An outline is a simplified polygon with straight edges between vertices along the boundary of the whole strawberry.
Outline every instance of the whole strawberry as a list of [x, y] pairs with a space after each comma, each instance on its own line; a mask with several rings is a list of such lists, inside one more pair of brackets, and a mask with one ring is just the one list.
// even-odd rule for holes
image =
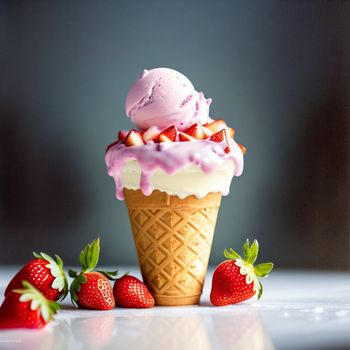
[[100, 310], [108, 310], [115, 307], [115, 302], [111, 285], [109, 279], [115, 278], [116, 272], [110, 272], [94, 271], [99, 259], [100, 248], [99, 237], [90, 244], [88, 244], [80, 254], [80, 260], [82, 271], [79, 273], [69, 269], [69, 275], [74, 278], [70, 287], [71, 298], [74, 305], [84, 308]]
[[44, 327], [52, 318], [52, 315], [55, 314], [60, 307], [56, 302], [49, 300], [33, 286], [28, 281], [22, 281], [23, 289], [15, 289], [8, 293], [0, 308], [0, 329], [19, 328], [30, 328], [35, 329]]
[[244, 254], [243, 258], [231, 248], [224, 251], [224, 256], [229, 259], [221, 263], [214, 271], [210, 296], [211, 303], [216, 306], [223, 306], [238, 303], [253, 297], [257, 292], [259, 300], [263, 291], [262, 285], [258, 278], [266, 277], [273, 267], [273, 262], [259, 264], [255, 266], [253, 265], [257, 258], [259, 249], [258, 243], [255, 239], [250, 247], [248, 238], [243, 247]]
[[143, 282], [137, 278], [129, 275], [124, 275], [124, 276], [116, 280], [113, 288], [113, 292], [115, 300], [117, 306], [121, 307], [130, 308], [146, 308], [153, 307], [155, 302], [153, 297]]
[[56, 260], [42, 252], [38, 254], [34, 252], [35, 259], [34, 259], [29, 262], [20, 270], [17, 273], [10, 282], [5, 291], [5, 298], [14, 289], [22, 287], [22, 281], [25, 280], [32, 284], [36, 288], [48, 299], [56, 301], [59, 300], [63, 300], [67, 294], [68, 290], [68, 285], [66, 276], [63, 270], [63, 263], [59, 256], [55, 255]]

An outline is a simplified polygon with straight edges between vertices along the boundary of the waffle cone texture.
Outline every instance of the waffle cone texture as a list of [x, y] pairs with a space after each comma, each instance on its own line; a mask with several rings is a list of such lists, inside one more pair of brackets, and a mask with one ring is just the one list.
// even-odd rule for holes
[[184, 199], [155, 190], [149, 196], [145, 196], [141, 190], [134, 190], [124, 189], [125, 200], [128, 210], [139, 262], [143, 279], [155, 299], [157, 305], [166, 305], [170, 306], [198, 304], [201, 295], [208, 264], [216, 221], [221, 199], [221, 193], [210, 193], [201, 200], [193, 196], [189, 196]]

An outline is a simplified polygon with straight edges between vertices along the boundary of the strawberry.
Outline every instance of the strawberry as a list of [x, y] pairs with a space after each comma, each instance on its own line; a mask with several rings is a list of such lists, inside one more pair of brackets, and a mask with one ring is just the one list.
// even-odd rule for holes
[[213, 132], [211, 130], [204, 126], [201, 126], [201, 128], [205, 136], [205, 138], [207, 138], [211, 136], [212, 134], [213, 136]]
[[135, 146], [142, 145], [144, 144], [141, 132], [134, 129], [132, 129], [127, 135], [124, 140], [124, 144], [129, 147], [131, 146]]
[[177, 128], [174, 126], [172, 126], [161, 132], [155, 140], [155, 142], [159, 142], [157, 143], [164, 142], [173, 142], [176, 140], [177, 134]]
[[225, 147], [224, 149], [225, 153], [229, 153], [230, 152], [230, 148], [229, 143], [227, 137], [226, 131], [227, 130], [223, 129], [222, 130], [212, 135], [209, 139], [210, 141], [217, 142], [217, 143], [225, 141], [226, 146]]
[[223, 129], [225, 129], [228, 137], [233, 138], [235, 133], [235, 129], [233, 128], [228, 127], [223, 119], [217, 119], [219, 120], [214, 120], [213, 122], [205, 124], [204, 126], [205, 128], [210, 130], [212, 133], [216, 133]]
[[227, 130], [223, 129], [218, 132], [217, 132], [210, 137], [209, 140], [215, 142], [219, 143], [220, 142], [225, 141], [223, 140], [227, 140], [226, 131]]
[[225, 129], [228, 127], [223, 119], [217, 119], [219, 120], [215, 120], [210, 123], [205, 124], [204, 126], [210, 130], [214, 133], [215, 133], [223, 129]]
[[82, 271], [79, 273], [69, 269], [69, 275], [75, 279], [71, 282], [70, 290], [72, 303], [76, 306], [89, 309], [104, 310], [108, 310], [115, 307], [115, 301], [113, 295], [113, 291], [109, 279], [113, 279], [116, 275], [116, 271], [112, 272], [93, 271], [98, 263], [100, 250], [99, 237], [90, 244], [88, 244], [80, 254], [80, 260]]
[[76, 302], [78, 306], [89, 309], [100, 310], [109, 310], [115, 307], [115, 301], [113, 295], [112, 288], [109, 281], [107, 277], [100, 272], [94, 271], [90, 272], [86, 272], [78, 277], [75, 278], [75, 282], [72, 286], [71, 292], [73, 303]]
[[44, 327], [52, 318], [52, 315], [55, 314], [60, 307], [56, 302], [46, 299], [42, 293], [27, 281], [22, 281], [23, 289], [15, 289], [8, 293], [0, 308], [0, 329], [21, 328], [27, 328], [36, 329]]
[[148, 141], [155, 140], [155, 139], [161, 132], [161, 131], [158, 127], [154, 126], [152, 126], [146, 130], [143, 134], [143, 141], [147, 143]]
[[118, 136], [117, 140], [107, 146], [105, 153], [107, 153], [108, 150], [115, 145], [119, 143], [125, 142], [124, 141], [129, 132], [128, 130], [121, 130], [118, 132]]
[[154, 306], [154, 299], [144, 283], [136, 277], [125, 275], [124, 276], [116, 280], [113, 288], [113, 292], [117, 306], [129, 308], [148, 308]]
[[199, 124], [196, 123], [192, 125], [187, 129], [183, 132], [195, 138], [196, 139], [205, 139], [206, 137], [206, 136], [201, 127]]
[[67, 294], [68, 290], [68, 285], [66, 276], [63, 270], [63, 263], [59, 256], [55, 255], [56, 260], [42, 252], [38, 254], [34, 252], [35, 259], [34, 259], [29, 262], [20, 270], [17, 273], [12, 279], [5, 290], [5, 298], [9, 295], [13, 289], [20, 288], [22, 287], [22, 281], [25, 280], [32, 284], [36, 288], [48, 299], [56, 301], [59, 300], [63, 300]]
[[129, 130], [120, 130], [118, 133], [118, 141], [124, 141], [129, 132]]
[[179, 141], [184, 142], [190, 141], [194, 141], [197, 140], [193, 137], [189, 135], [182, 132], [179, 132]]
[[259, 300], [263, 291], [262, 283], [257, 279], [260, 278], [266, 277], [273, 267], [273, 263], [262, 263], [255, 266], [253, 265], [256, 260], [258, 254], [259, 246], [256, 240], [249, 247], [249, 240], [247, 240], [243, 247], [244, 255], [244, 259], [232, 249], [226, 250], [224, 252], [224, 256], [229, 259], [221, 263], [215, 270], [213, 276], [211, 293], [210, 294], [210, 299], [213, 305], [217, 306], [221, 306], [238, 303], [253, 297], [257, 292]]

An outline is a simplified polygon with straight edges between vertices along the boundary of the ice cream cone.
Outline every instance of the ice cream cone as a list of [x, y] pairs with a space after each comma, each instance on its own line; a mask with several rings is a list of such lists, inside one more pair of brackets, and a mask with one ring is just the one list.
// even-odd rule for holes
[[124, 194], [134, 237], [139, 263], [144, 280], [154, 297], [157, 305], [187, 305], [198, 304], [200, 298], [207, 269], [216, 221], [221, 199], [221, 193], [209, 193], [203, 200], [191, 195], [183, 199], [155, 190], [149, 196], [145, 196], [141, 190], [134, 190], [124, 189]]

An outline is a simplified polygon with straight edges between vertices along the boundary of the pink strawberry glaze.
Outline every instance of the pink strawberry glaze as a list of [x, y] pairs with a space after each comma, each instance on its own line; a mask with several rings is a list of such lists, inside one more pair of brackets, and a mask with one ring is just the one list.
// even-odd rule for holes
[[119, 200], [123, 200], [123, 184], [121, 180], [121, 176], [125, 163], [131, 160], [137, 160], [141, 169], [140, 188], [145, 195], [150, 195], [153, 190], [150, 184], [150, 179], [154, 171], [158, 169], [162, 170], [170, 176], [174, 174], [179, 170], [191, 164], [197, 164], [204, 173], [210, 173], [214, 171], [226, 160], [232, 160], [235, 166], [234, 175], [239, 177], [243, 170], [243, 155], [241, 150], [235, 141], [231, 139], [229, 140], [231, 150], [228, 154], [223, 151], [227, 145], [223, 142], [217, 143], [207, 140], [199, 140], [188, 142], [171, 142], [155, 143], [151, 141], [144, 145], [128, 147], [119, 142], [109, 147], [106, 153], [105, 158], [109, 175], [114, 178], [116, 185], [116, 195]]

